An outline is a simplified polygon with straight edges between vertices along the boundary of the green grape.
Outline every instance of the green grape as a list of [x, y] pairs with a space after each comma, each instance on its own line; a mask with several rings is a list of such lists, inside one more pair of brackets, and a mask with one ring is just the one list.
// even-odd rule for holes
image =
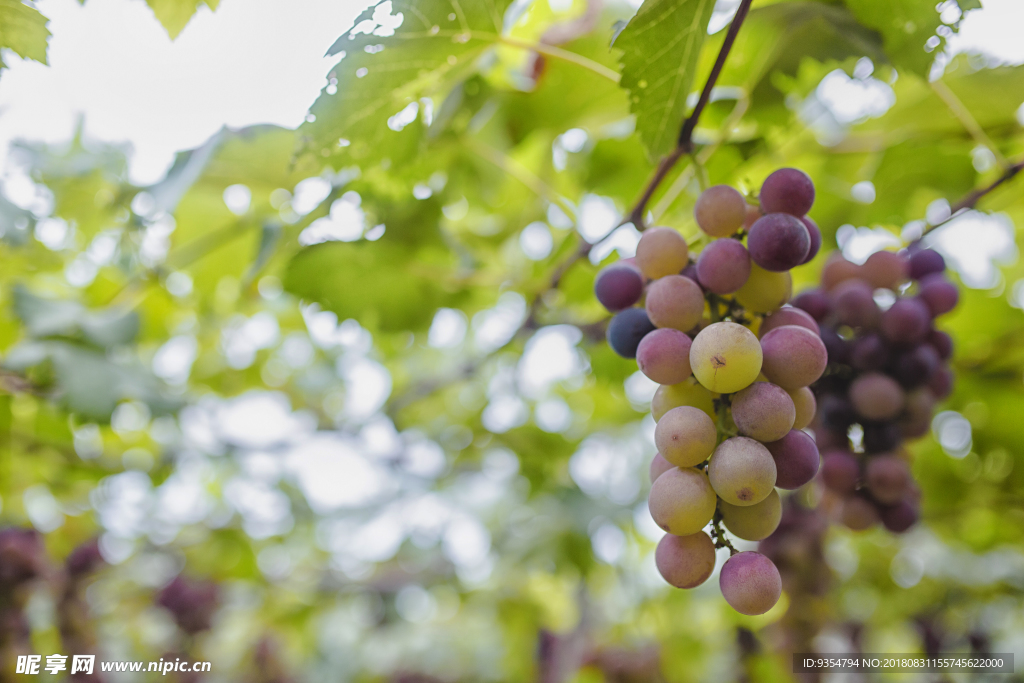
[[761, 370], [762, 358], [761, 346], [754, 334], [744, 326], [730, 322], [718, 322], [710, 325], [701, 331], [693, 341], [690, 352], [690, 364], [695, 377], [705, 388], [718, 393], [732, 393], [745, 388], [755, 381]]
[[712, 455], [708, 469], [708, 476], [713, 489], [722, 500], [733, 505], [742, 506], [753, 505], [762, 501], [774, 490], [777, 474], [776, 464], [769, 450], [759, 442], [746, 437], [733, 437], [722, 442]]
[[715, 418], [715, 411], [713, 400], [715, 395], [699, 384], [692, 377], [681, 383], [672, 385], [661, 385], [656, 391], [652, 401], [651, 411], [656, 422], [660, 420], [664, 414], [675, 407], [684, 406], [690, 406], [695, 407], [703, 411], [713, 419]]
[[710, 536], [702, 531], [686, 536], [665, 535], [658, 544], [655, 553], [656, 566], [666, 582], [675, 587], [683, 589], [693, 588], [704, 583], [713, 572], [715, 564], [715, 548]]
[[717, 433], [714, 421], [700, 409], [688, 406], [682, 406], [668, 410], [657, 423], [655, 430], [655, 444], [664, 458], [674, 465], [680, 467], [693, 467], [705, 461], [714, 451], [717, 440]]
[[792, 293], [792, 279], [789, 272], [771, 272], [760, 267], [756, 263], [752, 263], [750, 275], [746, 282], [735, 294], [736, 301], [749, 311], [755, 313], [769, 313], [781, 307], [790, 297]]
[[768, 496], [759, 503], [748, 506], [736, 506], [723, 501], [718, 502], [724, 525], [732, 534], [741, 539], [751, 541], [759, 541], [771, 535], [779, 525], [782, 515], [782, 507], [781, 498], [776, 490], [772, 489]]
[[809, 387], [803, 387], [788, 392], [795, 406], [796, 416], [793, 429], [802, 430], [809, 426], [813, 420], [815, 415], [817, 406], [815, 396]]
[[645, 230], [637, 244], [635, 262], [645, 276], [650, 279], [656, 279], [679, 273], [688, 264], [689, 254], [688, 247], [685, 240], [679, 232], [669, 228], [656, 227]]
[[662, 529], [673, 535], [685, 536], [697, 533], [713, 518], [716, 508], [716, 496], [707, 476], [703, 471], [692, 468], [673, 468], [660, 475], [651, 486], [649, 497], [649, 508], [653, 519]]
[[762, 442], [771, 442], [782, 438], [792, 429], [796, 418], [796, 408], [790, 395], [782, 388], [767, 382], [757, 382], [737, 393], [733, 398], [731, 407], [733, 419], [741, 434], [748, 436]]

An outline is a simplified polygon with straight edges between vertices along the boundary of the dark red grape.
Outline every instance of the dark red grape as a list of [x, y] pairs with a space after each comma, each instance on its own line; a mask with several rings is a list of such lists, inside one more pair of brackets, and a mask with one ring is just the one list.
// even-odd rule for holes
[[861, 276], [874, 288], [884, 288], [896, 291], [900, 284], [907, 280], [909, 267], [907, 259], [901, 254], [885, 251], [879, 251], [870, 255], [861, 268]]
[[742, 243], [734, 239], [724, 238], [713, 241], [703, 249], [698, 258], [696, 270], [699, 284], [706, 290], [718, 294], [729, 294], [737, 291], [745, 284], [750, 275], [751, 268], [749, 255]]
[[601, 270], [595, 279], [594, 286], [596, 298], [608, 311], [615, 312], [628, 308], [636, 303], [643, 294], [644, 282], [643, 277], [637, 268], [627, 265], [616, 263]]
[[792, 305], [805, 311], [819, 323], [831, 312], [831, 306], [829, 298], [822, 290], [815, 289], [803, 292], [795, 297], [792, 302]]
[[905, 387], [912, 388], [929, 382], [942, 363], [938, 353], [932, 346], [924, 344], [900, 355], [896, 358], [893, 369], [893, 373], [897, 380]]
[[785, 489], [796, 489], [810, 481], [817, 473], [820, 459], [818, 449], [813, 439], [803, 431], [791, 430], [782, 439], [765, 444], [775, 461], [777, 471], [776, 486]]
[[863, 431], [863, 443], [865, 451], [869, 453], [878, 453], [890, 451], [897, 447], [902, 439], [902, 433], [897, 424], [890, 422], [866, 422], [862, 423]]
[[918, 298], [922, 300], [928, 307], [933, 317], [937, 317], [950, 311], [957, 305], [959, 298], [959, 292], [956, 286], [941, 274], [933, 274], [924, 277], [919, 282]]
[[612, 319], [607, 328], [607, 338], [609, 345], [615, 353], [625, 358], [635, 358], [638, 345], [645, 335], [655, 329], [644, 309], [640, 308], [629, 308], [616, 314]]
[[865, 281], [858, 279], [851, 279], [843, 282], [835, 287], [832, 293], [833, 309], [840, 323], [852, 327], [874, 328], [878, 323], [881, 314], [874, 300], [872, 287]]
[[826, 428], [845, 434], [848, 428], [857, 419], [853, 406], [846, 398], [833, 394], [827, 394], [820, 399], [818, 413], [819, 419]]
[[875, 500], [884, 505], [891, 505], [903, 499], [908, 490], [911, 483], [911, 476], [909, 468], [905, 462], [897, 456], [889, 455], [879, 455], [870, 458], [867, 463], [865, 477], [865, 484]]
[[915, 524], [919, 517], [917, 506], [913, 503], [907, 500], [903, 500], [893, 505], [887, 506], [881, 506], [879, 511], [882, 522], [886, 529], [895, 533], [903, 533]]
[[69, 554], [65, 561], [65, 566], [68, 572], [72, 576], [82, 576], [91, 573], [104, 564], [104, 559], [100, 553], [98, 541], [94, 539], [78, 546]]
[[850, 360], [854, 368], [863, 371], [869, 371], [878, 370], [886, 366], [889, 360], [889, 348], [878, 334], [871, 333], [856, 340], [852, 345]]
[[752, 260], [766, 270], [776, 272], [787, 271], [803, 262], [810, 250], [810, 236], [807, 229], [799, 219], [791, 215], [783, 213], [769, 213], [755, 222], [748, 233], [747, 246]]
[[931, 315], [927, 306], [916, 298], [900, 298], [886, 311], [882, 314], [880, 327], [883, 335], [890, 341], [899, 344], [909, 345], [914, 344], [923, 339], [928, 333], [931, 320]]
[[186, 579], [179, 575], [160, 591], [156, 602], [169, 610], [180, 628], [187, 633], [194, 634], [210, 628], [213, 614], [218, 607], [219, 590], [217, 585], [211, 582]]
[[954, 379], [952, 371], [946, 367], [940, 367], [934, 374], [929, 382], [929, 389], [936, 399], [941, 400], [946, 398], [951, 394]]
[[945, 269], [945, 260], [939, 253], [931, 249], [922, 249], [915, 252], [910, 256], [909, 265], [909, 274], [912, 279], [919, 280], [930, 274], [943, 272]]
[[803, 216], [801, 219], [808, 231], [810, 239], [810, 248], [808, 254], [800, 264], [805, 264], [811, 261], [819, 252], [822, 242], [822, 236], [819, 228], [815, 222], [807, 216]]
[[43, 574], [45, 559], [41, 536], [33, 529], [28, 529], [12, 527], [0, 530], [0, 585], [10, 587], [37, 577]]
[[848, 494], [855, 491], [860, 477], [860, 469], [856, 458], [852, 453], [842, 450], [827, 451], [823, 456], [821, 466], [821, 475], [826, 487], [837, 493]]
[[927, 340], [930, 345], [938, 352], [940, 359], [947, 360], [953, 356], [953, 341], [950, 335], [940, 330], [932, 330], [929, 334]]
[[807, 174], [795, 168], [783, 168], [775, 171], [766, 178], [760, 190], [759, 199], [762, 210], [766, 214], [779, 212], [798, 217], [803, 216], [808, 213], [813, 204], [815, 196], [815, 190], [813, 182]]
[[851, 349], [849, 343], [841, 337], [831, 327], [820, 327], [820, 337], [826, 348], [829, 362], [834, 363], [843, 364], [849, 361]]

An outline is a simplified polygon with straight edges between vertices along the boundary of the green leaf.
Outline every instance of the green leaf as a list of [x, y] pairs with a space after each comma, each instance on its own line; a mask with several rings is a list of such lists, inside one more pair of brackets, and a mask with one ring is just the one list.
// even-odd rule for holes
[[846, 0], [846, 5], [861, 24], [877, 31], [882, 35], [884, 50], [890, 62], [900, 70], [908, 70], [926, 78], [935, 56], [943, 52], [944, 41], [930, 52], [925, 52], [925, 42], [936, 34], [936, 29], [942, 24], [939, 13], [933, 3], [914, 0]]
[[[386, 14], [383, 3], [366, 9], [357, 19], [353, 28], [338, 39], [328, 51], [329, 55], [344, 54], [343, 60], [329, 73], [333, 83], [325, 89], [310, 110], [315, 119], [300, 127], [305, 151], [325, 157], [339, 157], [346, 162], [356, 161], [364, 164], [388, 158], [394, 163], [412, 155], [418, 147], [424, 128], [422, 111], [417, 112], [416, 120], [401, 127], [388, 119], [412, 105], [421, 108], [420, 97], [435, 95], [442, 97], [452, 85], [472, 72], [478, 59], [501, 38], [503, 17], [510, 0], [476, 0], [466, 3], [455, 0], [424, 0], [416, 2], [393, 2], [393, 15]], [[391, 31], [400, 14], [402, 23]]]
[[[36, 9], [25, 4], [19, 0], [0, 0], [0, 49], [8, 48], [23, 58], [30, 59], [47, 64], [47, 44], [50, 33], [46, 27], [49, 20]], [[5, 66], [0, 57], [0, 70]]]
[[37, 338], [60, 337], [80, 339], [100, 347], [105, 347], [128, 344], [135, 340], [139, 330], [139, 317], [135, 312], [112, 309], [90, 312], [76, 302], [56, 299], [47, 299], [34, 295], [21, 285], [14, 287], [14, 306], [16, 314], [32, 336]]
[[674, 148], [687, 106], [687, 101], [694, 79], [698, 59], [707, 34], [707, 27], [715, 2], [711, 0], [646, 0], [635, 16], [616, 38], [615, 46], [623, 51], [621, 86], [629, 90], [631, 110], [637, 116], [637, 129], [651, 157], [660, 157]]
[[172, 40], [176, 39], [198, 9], [200, 5], [206, 4], [212, 10], [216, 10], [220, 0], [145, 0], [158, 20], [163, 26]]

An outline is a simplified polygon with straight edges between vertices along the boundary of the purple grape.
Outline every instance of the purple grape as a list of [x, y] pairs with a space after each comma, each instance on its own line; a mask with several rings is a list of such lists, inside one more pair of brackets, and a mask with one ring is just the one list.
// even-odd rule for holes
[[72, 576], [82, 576], [91, 573], [104, 564], [104, 560], [100, 552], [98, 541], [94, 539], [82, 544], [75, 548], [68, 556], [65, 561], [65, 566], [68, 572]]
[[831, 304], [828, 295], [817, 289], [803, 292], [794, 298], [792, 302], [793, 306], [802, 309], [818, 322], [821, 322], [831, 311]]
[[890, 341], [898, 344], [911, 345], [921, 341], [928, 333], [931, 320], [931, 315], [927, 306], [916, 298], [900, 298], [886, 311], [882, 314], [880, 327], [883, 335]]
[[853, 406], [846, 398], [833, 394], [829, 394], [822, 397], [819, 403], [819, 418], [823, 425], [829, 429], [845, 434], [848, 428], [857, 419]]
[[849, 398], [859, 415], [871, 420], [886, 420], [895, 418], [903, 409], [906, 399], [904, 392], [899, 384], [889, 376], [878, 372], [869, 372], [858, 377], [851, 385], [849, 391]]
[[959, 298], [959, 292], [956, 286], [941, 274], [931, 274], [919, 280], [918, 298], [926, 304], [933, 317], [937, 317], [950, 311], [957, 305]]
[[723, 566], [720, 575], [720, 587], [724, 598], [731, 607], [742, 614], [754, 616], [765, 613], [777, 603], [781, 595], [782, 588], [781, 577], [777, 568], [768, 558], [757, 552], [747, 551], [738, 553], [729, 558]]
[[945, 332], [938, 330], [932, 330], [929, 334], [927, 340], [930, 345], [938, 352], [940, 359], [945, 361], [952, 357], [953, 353], [953, 341], [950, 335]]
[[718, 294], [729, 294], [737, 291], [745, 284], [750, 275], [750, 257], [745, 247], [736, 239], [724, 238], [713, 241], [703, 249], [698, 258], [696, 270], [699, 284], [706, 290]]
[[180, 628], [187, 633], [194, 634], [209, 629], [212, 621], [212, 617], [218, 606], [219, 590], [217, 585], [211, 582], [186, 579], [179, 575], [159, 592], [156, 603], [169, 610]]
[[843, 500], [842, 517], [842, 523], [852, 530], [857, 531], [865, 530], [875, 525], [879, 520], [877, 508], [872, 502], [862, 495], [855, 495]]
[[883, 339], [879, 335], [871, 333], [856, 340], [853, 344], [850, 356], [853, 367], [862, 371], [869, 371], [878, 370], [886, 366], [889, 360], [889, 350]]
[[697, 273], [697, 266], [696, 262], [691, 261], [679, 274], [689, 279], [700, 286]]
[[33, 529], [26, 529], [13, 527], [0, 530], [0, 583], [7, 588], [33, 579], [43, 574], [45, 560], [42, 540], [38, 532]]
[[755, 222], [748, 233], [747, 244], [751, 259], [765, 270], [776, 272], [786, 271], [802, 263], [810, 250], [811, 240], [807, 229], [801, 221], [794, 216], [783, 213], [769, 213]]
[[851, 279], [843, 282], [836, 286], [832, 293], [834, 311], [840, 323], [853, 327], [874, 328], [878, 323], [880, 316], [880, 312], [873, 298], [873, 290], [867, 282], [857, 279]]
[[869, 459], [866, 468], [865, 481], [867, 488], [875, 500], [884, 505], [894, 504], [903, 499], [911, 484], [911, 476], [909, 468], [905, 462], [896, 456], [890, 455], [879, 455]]
[[902, 354], [896, 359], [892, 373], [903, 386], [910, 388], [923, 385], [929, 382], [941, 365], [941, 360], [937, 352], [931, 345], [924, 344]]
[[803, 216], [808, 213], [812, 206], [815, 198], [815, 190], [813, 182], [807, 174], [795, 168], [783, 168], [775, 171], [766, 178], [760, 190], [759, 199], [762, 210], [766, 214], [779, 212], [789, 214], [796, 217]]
[[827, 365], [828, 357], [826, 346], [817, 334], [804, 327], [793, 325], [786, 325], [773, 329], [761, 339], [763, 358], [761, 370], [770, 381], [789, 391], [808, 386], [821, 377]]
[[644, 336], [655, 329], [644, 309], [640, 308], [629, 308], [616, 314], [612, 319], [607, 328], [607, 338], [609, 345], [615, 353], [625, 358], [635, 358], [638, 347]]
[[940, 273], [945, 270], [945, 260], [939, 253], [931, 249], [922, 249], [915, 252], [910, 256], [909, 267], [909, 274], [912, 279], [920, 280], [929, 274]]
[[803, 310], [790, 306], [785, 306], [767, 316], [763, 321], [759, 329], [759, 335], [762, 337], [773, 329], [786, 325], [795, 325], [807, 328], [816, 334], [820, 336], [820, 327], [813, 317]]
[[860, 475], [859, 465], [854, 455], [848, 451], [840, 450], [826, 452], [822, 458], [821, 471], [822, 478], [827, 488], [837, 493], [844, 494], [853, 493], [856, 489]]
[[882, 506], [879, 511], [882, 523], [889, 531], [896, 533], [903, 533], [911, 527], [918, 521], [919, 513], [916, 505], [910, 501], [903, 500], [893, 505], [887, 506]]
[[863, 431], [863, 443], [866, 453], [878, 453], [890, 451], [897, 447], [902, 439], [902, 432], [894, 422], [866, 422], [862, 423]]
[[777, 470], [776, 487], [786, 489], [797, 489], [813, 479], [818, 470], [820, 461], [818, 449], [813, 439], [803, 431], [791, 430], [782, 439], [765, 444], [775, 461]]
[[639, 368], [650, 379], [660, 384], [674, 385], [684, 381], [691, 375], [689, 356], [692, 340], [683, 332], [670, 328], [661, 328], [653, 331], [644, 336], [637, 347], [636, 356]]
[[800, 265], [810, 262], [818, 253], [822, 244], [822, 237], [820, 229], [814, 221], [807, 216], [803, 216], [800, 220], [803, 222], [808, 231], [810, 239], [810, 248], [808, 254]]
[[954, 380], [953, 372], [948, 367], [940, 367], [934, 374], [929, 382], [928, 387], [937, 400], [941, 400], [946, 398], [951, 394]]
[[861, 268], [861, 276], [874, 288], [884, 288], [896, 291], [900, 284], [907, 279], [909, 266], [906, 257], [897, 253], [885, 251], [879, 251], [870, 255]]
[[644, 283], [643, 277], [638, 269], [632, 266], [616, 263], [601, 270], [595, 279], [594, 286], [596, 298], [607, 310], [614, 312], [622, 310], [634, 305], [639, 300], [643, 293]]

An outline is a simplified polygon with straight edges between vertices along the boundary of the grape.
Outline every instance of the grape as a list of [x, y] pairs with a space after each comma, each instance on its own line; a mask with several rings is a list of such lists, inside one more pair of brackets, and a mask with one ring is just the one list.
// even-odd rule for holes
[[879, 520], [878, 512], [875, 506], [868, 500], [860, 496], [851, 496], [843, 501], [842, 512], [842, 523], [852, 530], [857, 531], [865, 530], [876, 524]]
[[601, 270], [596, 277], [594, 285], [596, 298], [607, 310], [614, 312], [628, 308], [640, 300], [643, 293], [644, 282], [643, 277], [639, 270], [633, 266], [617, 263]]
[[858, 462], [853, 454], [844, 450], [828, 451], [823, 457], [821, 465], [821, 474], [826, 487], [837, 493], [846, 494], [855, 492], [860, 475]]
[[851, 279], [860, 277], [861, 266], [848, 261], [844, 258], [840, 254], [836, 253], [827, 260], [823, 268], [821, 275], [821, 282], [822, 286], [826, 291], [830, 291], [834, 288], [841, 282]]
[[607, 338], [609, 345], [615, 353], [625, 358], [635, 358], [638, 345], [644, 336], [655, 329], [644, 309], [638, 308], [630, 308], [616, 314], [612, 319], [607, 328]]
[[762, 337], [773, 329], [785, 325], [795, 325], [807, 328], [817, 335], [820, 335], [820, 329], [818, 324], [812, 316], [800, 309], [789, 306], [785, 306], [767, 316], [763, 321], [759, 329], [759, 336]]
[[822, 375], [827, 364], [828, 356], [825, 345], [818, 336], [806, 328], [793, 325], [784, 325], [771, 331], [761, 339], [764, 360], [762, 370], [769, 380], [785, 389], [791, 390], [810, 385]]
[[768, 176], [760, 189], [759, 198], [762, 210], [766, 213], [782, 212], [796, 216], [802, 216], [808, 213], [813, 204], [815, 196], [815, 190], [813, 182], [807, 174], [795, 168], [783, 168], [775, 171]]
[[697, 273], [697, 263], [691, 261], [679, 274], [689, 279], [700, 286]]
[[945, 269], [945, 260], [939, 253], [931, 249], [923, 249], [911, 254], [909, 261], [909, 276], [915, 280], [920, 280], [926, 276], [935, 273], [942, 273]]
[[637, 348], [636, 356], [639, 368], [647, 377], [660, 384], [678, 384], [691, 376], [689, 353], [692, 341], [685, 333], [669, 328], [655, 330], [644, 336]]
[[731, 556], [723, 566], [720, 575], [720, 588], [727, 603], [739, 613], [751, 616], [763, 614], [775, 606], [781, 596], [782, 586], [781, 577], [774, 563], [762, 554], [750, 550]]
[[901, 533], [907, 530], [917, 522], [919, 514], [916, 506], [908, 501], [904, 500], [890, 506], [883, 506], [880, 511], [881, 520], [886, 529], [895, 533]]
[[649, 472], [650, 480], [652, 484], [659, 476], [675, 466], [669, 463], [660, 453], [655, 455], [651, 462]]
[[913, 350], [901, 354], [895, 361], [894, 373], [898, 381], [906, 387], [911, 388], [927, 383], [934, 375], [942, 363], [937, 351], [929, 345], [916, 346]]
[[863, 371], [878, 370], [886, 366], [889, 360], [889, 348], [878, 334], [871, 333], [856, 340], [853, 344], [850, 356], [851, 363], [854, 368]]
[[652, 485], [649, 495], [649, 506], [652, 517], [661, 528], [671, 534], [685, 536], [697, 533], [711, 520], [716, 509], [716, 497], [707, 476], [703, 471], [691, 468], [672, 468], [658, 477]]
[[681, 467], [692, 467], [705, 461], [715, 449], [717, 438], [717, 433], [714, 421], [700, 409], [688, 406], [682, 406], [668, 410], [657, 423], [655, 430], [655, 443], [662, 456], [674, 465]]
[[808, 231], [810, 242], [810, 246], [808, 254], [801, 263], [801, 265], [808, 263], [818, 254], [822, 243], [822, 236], [819, 228], [815, 221], [806, 216], [800, 218]]
[[864, 422], [862, 426], [864, 431], [863, 438], [864, 450], [869, 453], [878, 453], [893, 450], [901, 441], [901, 432], [897, 424], [889, 422]]
[[900, 284], [907, 280], [909, 272], [909, 264], [906, 258], [897, 253], [885, 251], [878, 251], [869, 256], [861, 268], [861, 276], [874, 288], [884, 288], [896, 291]]
[[695, 381], [694, 377], [678, 384], [660, 386], [653, 397], [651, 410], [655, 421], [659, 421], [666, 412], [678, 406], [691, 406], [700, 409], [714, 419], [715, 413], [712, 393]]
[[790, 298], [792, 291], [792, 278], [788, 272], [773, 272], [762, 269], [756, 263], [752, 263], [750, 276], [747, 281], [735, 294], [735, 298], [744, 308], [753, 313], [768, 313], [779, 308]]
[[833, 394], [826, 394], [822, 399], [819, 411], [819, 419], [825, 427], [841, 432], [845, 435], [849, 426], [853, 423], [856, 417], [852, 404], [844, 398]]
[[941, 274], [933, 274], [924, 277], [919, 282], [918, 298], [924, 302], [934, 317], [947, 313], [957, 306], [959, 298], [958, 288]]
[[913, 420], [921, 418], [926, 420], [930, 420], [935, 404], [935, 399], [932, 393], [927, 389], [919, 389], [907, 394], [905, 411], [908, 418]]
[[936, 399], [941, 400], [947, 398], [952, 391], [953, 381], [953, 376], [952, 371], [944, 367], [940, 367], [934, 374], [929, 383], [929, 388]]
[[839, 323], [854, 327], [874, 328], [878, 323], [881, 314], [873, 297], [873, 291], [867, 283], [858, 279], [851, 279], [838, 284], [833, 290], [833, 307]]
[[813, 420], [816, 412], [816, 399], [813, 392], [808, 387], [804, 387], [789, 392], [791, 398], [794, 404], [796, 414], [793, 429], [801, 430], [809, 426]]
[[168, 609], [182, 631], [193, 635], [210, 628], [212, 619], [218, 605], [220, 590], [217, 584], [209, 581], [193, 580], [178, 575], [158, 593], [156, 603]]
[[743, 540], [752, 541], [759, 541], [771, 535], [779, 525], [782, 515], [782, 506], [781, 499], [777, 491], [773, 489], [766, 498], [759, 503], [748, 506], [736, 506], [722, 501], [718, 503], [724, 525], [734, 535]]
[[694, 207], [694, 214], [699, 228], [705, 233], [713, 237], [724, 237], [734, 234], [743, 226], [747, 211], [747, 203], [741, 194], [732, 187], [725, 185], [717, 185], [708, 188], [701, 193]]
[[785, 489], [797, 489], [812, 480], [818, 471], [820, 462], [819, 451], [813, 439], [805, 433], [795, 429], [790, 431], [779, 440], [765, 444], [775, 462], [777, 471], [776, 486]]
[[777, 475], [775, 462], [767, 448], [755, 440], [745, 437], [732, 437], [722, 442], [715, 450], [708, 467], [708, 475], [713, 489], [722, 500], [737, 506], [753, 505], [763, 500], [773, 490]]
[[655, 563], [665, 581], [676, 588], [689, 589], [702, 584], [711, 576], [715, 566], [715, 546], [710, 536], [702, 531], [688, 536], [665, 535], [658, 544], [655, 553]]
[[930, 311], [924, 303], [915, 298], [901, 298], [882, 314], [880, 328], [884, 337], [892, 342], [910, 345], [922, 340], [928, 332], [931, 319]]
[[762, 352], [756, 337], [751, 331], [739, 324], [730, 322], [718, 322], [710, 325], [699, 333], [693, 342], [690, 352], [690, 362], [694, 375], [701, 384], [712, 392], [723, 393], [732, 393], [751, 385], [761, 371]]
[[737, 240], [727, 238], [714, 241], [705, 247], [698, 258], [697, 265], [698, 280], [704, 289], [717, 294], [730, 294], [740, 289], [749, 277], [751, 268], [749, 255], [745, 247]]
[[905, 462], [899, 458], [891, 455], [879, 455], [870, 458], [867, 463], [865, 477], [866, 486], [876, 500], [880, 503], [888, 505], [894, 504], [903, 498], [911, 483], [911, 476], [909, 468]]
[[672, 328], [685, 332], [691, 329], [699, 323], [704, 311], [705, 300], [700, 287], [690, 279], [680, 275], [668, 275], [657, 280], [649, 286], [645, 304], [647, 313], [654, 325], [661, 328]]
[[874, 420], [886, 420], [894, 418], [902, 411], [905, 403], [905, 395], [899, 384], [887, 375], [876, 372], [872, 372], [859, 376], [851, 385], [849, 391], [849, 398], [860, 416]]
[[796, 416], [796, 410], [792, 399], [786, 391], [776, 385], [766, 382], [756, 382], [734, 395], [732, 403], [732, 416], [741, 434], [763, 442], [775, 441], [787, 434], [794, 424]]
[[820, 322], [830, 314], [831, 310], [831, 303], [827, 294], [820, 290], [815, 289], [803, 292], [795, 297], [792, 303], [794, 307], [801, 309], [808, 313], [815, 321]]
[[752, 260], [766, 270], [777, 272], [786, 271], [802, 263], [810, 251], [811, 241], [807, 228], [798, 218], [784, 213], [769, 213], [756, 221], [748, 233], [747, 246]]
[[685, 240], [680, 233], [670, 228], [657, 227], [646, 230], [642, 235], [637, 245], [635, 258], [637, 266], [648, 279], [656, 279], [669, 275], [678, 274], [689, 262], [689, 251]]
[[747, 204], [743, 228], [749, 231], [750, 226], [763, 215], [759, 206], [750, 204]]
[[927, 341], [938, 353], [941, 360], [948, 360], [953, 355], [953, 341], [949, 334], [939, 330], [932, 330], [928, 336]]
[[822, 327], [820, 330], [820, 338], [825, 346], [827, 354], [828, 361], [840, 364], [848, 363], [852, 350], [849, 343], [841, 337], [830, 327]]

